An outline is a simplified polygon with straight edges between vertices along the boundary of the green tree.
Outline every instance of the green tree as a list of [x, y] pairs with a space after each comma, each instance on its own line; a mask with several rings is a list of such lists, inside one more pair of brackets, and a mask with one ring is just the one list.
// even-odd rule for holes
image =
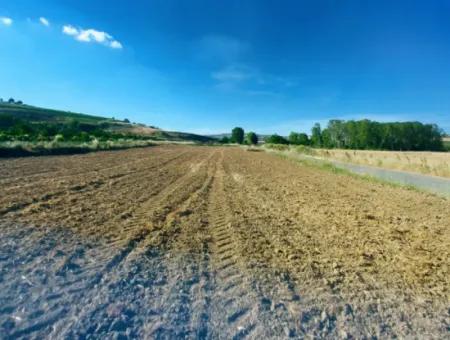
[[256, 145], [258, 142], [258, 138], [256, 134], [257, 133], [252, 132], [248, 132], [246, 136], [246, 143], [250, 145]]
[[228, 136], [224, 136], [218, 141], [223, 144], [227, 144], [230, 143], [230, 138]]
[[419, 122], [403, 122], [383, 123], [367, 120], [352, 121], [330, 120], [326, 128], [321, 133], [321, 145], [325, 147], [332, 148], [366, 149], [375, 150], [381, 149], [388, 150], [410, 150], [417, 151], [422, 150], [439, 151], [443, 149], [442, 132], [437, 125], [431, 124], [423, 124]]
[[242, 144], [244, 141], [244, 130], [240, 127], [235, 127], [232, 131], [231, 137], [231, 141], [235, 143]]
[[307, 134], [303, 133], [301, 133], [291, 132], [288, 138], [290, 144], [299, 145], [309, 145], [309, 139]]
[[288, 140], [290, 144], [298, 145], [299, 143], [299, 133], [295, 132], [291, 132], [288, 137]]
[[270, 136], [266, 139], [266, 143], [275, 144], [289, 144], [289, 141], [285, 138], [276, 134]]
[[322, 145], [322, 139], [321, 132], [321, 128], [319, 123], [317, 123], [313, 126], [312, 131], [311, 140], [311, 144], [316, 147], [321, 147]]

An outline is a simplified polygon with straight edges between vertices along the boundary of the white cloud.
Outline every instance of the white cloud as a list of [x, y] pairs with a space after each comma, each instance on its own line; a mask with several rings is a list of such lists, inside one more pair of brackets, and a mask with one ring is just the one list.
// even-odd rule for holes
[[63, 28], [63, 33], [73, 37], [77, 40], [81, 42], [91, 43], [92, 42], [101, 44], [109, 47], [115, 49], [122, 49], [123, 45], [118, 41], [114, 39], [111, 35], [105, 32], [92, 29], [87, 29], [87, 30], [80, 28], [76, 28], [70, 25], [64, 25]]
[[41, 24], [48, 27], [49, 25], [50, 27], [50, 23], [49, 20], [44, 17], [40, 17], [39, 20]]
[[110, 43], [110, 47], [116, 49], [122, 49], [123, 47], [121, 43], [115, 40]]
[[13, 24], [13, 20], [11, 18], [7, 17], [0, 17], [0, 23], [6, 26], [11, 26]]
[[75, 36], [79, 34], [79, 31], [77, 29], [70, 25], [66, 25], [64, 26], [63, 27], [63, 33], [71, 36]]
[[89, 30], [80, 30], [80, 32], [78, 36], [76, 36], [76, 39], [83, 42], [93, 42], [104, 43], [107, 41], [111, 40], [112, 38], [108, 33], [91, 29], [87, 29]]

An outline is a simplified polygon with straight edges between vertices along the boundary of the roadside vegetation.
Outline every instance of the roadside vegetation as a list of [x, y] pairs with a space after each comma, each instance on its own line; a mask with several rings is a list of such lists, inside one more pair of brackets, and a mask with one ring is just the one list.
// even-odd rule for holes
[[292, 132], [287, 139], [277, 135], [273, 135], [266, 139], [265, 148], [280, 151], [290, 151], [327, 160], [379, 167], [392, 170], [399, 170], [450, 178], [450, 153], [442, 152], [450, 150], [450, 139], [444, 135], [439, 127], [433, 124], [424, 124], [417, 122], [393, 123], [380, 123], [367, 120], [357, 121], [349, 121], [331, 120], [326, 129], [322, 130], [319, 124], [315, 124], [309, 136], [303, 133]]
[[365, 150], [326, 149], [314, 148], [302, 145], [298, 146], [274, 144], [265, 144], [265, 148], [272, 150], [284, 152], [291, 152], [322, 159], [328, 161], [335, 161], [354, 164], [372, 166], [392, 170], [406, 171], [428, 175], [450, 178], [450, 153], [442, 152], [413, 152]]

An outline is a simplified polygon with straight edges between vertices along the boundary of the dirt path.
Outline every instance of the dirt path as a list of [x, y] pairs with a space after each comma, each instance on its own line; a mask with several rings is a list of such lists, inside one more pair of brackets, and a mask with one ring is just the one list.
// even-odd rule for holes
[[0, 233], [0, 338], [85, 338], [92, 337], [125, 338], [214, 338], [363, 337], [415, 337], [440, 338], [448, 336], [449, 313], [450, 204], [448, 200], [407, 190], [392, 188], [300, 166], [268, 154], [232, 148], [167, 146], [83, 155], [5, 160], [0, 163]]

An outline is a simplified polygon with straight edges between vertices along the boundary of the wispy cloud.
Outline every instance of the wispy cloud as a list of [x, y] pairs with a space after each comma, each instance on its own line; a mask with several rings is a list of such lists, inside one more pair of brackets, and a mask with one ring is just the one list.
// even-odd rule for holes
[[296, 86], [296, 81], [283, 77], [275, 76], [261, 72], [259, 69], [251, 67], [245, 64], [237, 64], [231, 64], [218, 70], [211, 72], [210, 77], [216, 82], [214, 87], [222, 91], [238, 93], [251, 96], [278, 97], [282, 95], [286, 88]]
[[0, 23], [6, 26], [11, 26], [13, 24], [13, 20], [11, 18], [7, 17], [0, 17]]
[[194, 44], [194, 52], [198, 59], [214, 62], [227, 63], [235, 62], [241, 58], [250, 51], [251, 48], [249, 44], [243, 41], [230, 36], [218, 35], [208, 35], [203, 37]]
[[216, 80], [220, 82], [241, 82], [255, 77], [255, 72], [248, 67], [240, 65], [229, 65], [229, 66], [211, 73], [211, 77]]
[[122, 49], [123, 45], [118, 41], [113, 38], [113, 36], [105, 32], [93, 29], [87, 29], [77, 28], [71, 25], [64, 25], [62, 31], [65, 34], [74, 37], [77, 41], [89, 43], [93, 42], [94, 43], [98, 43], [111, 48], [116, 49]]
[[49, 20], [44, 17], [40, 17], [39, 20], [41, 24], [47, 27], [51, 25], [50, 24]]

